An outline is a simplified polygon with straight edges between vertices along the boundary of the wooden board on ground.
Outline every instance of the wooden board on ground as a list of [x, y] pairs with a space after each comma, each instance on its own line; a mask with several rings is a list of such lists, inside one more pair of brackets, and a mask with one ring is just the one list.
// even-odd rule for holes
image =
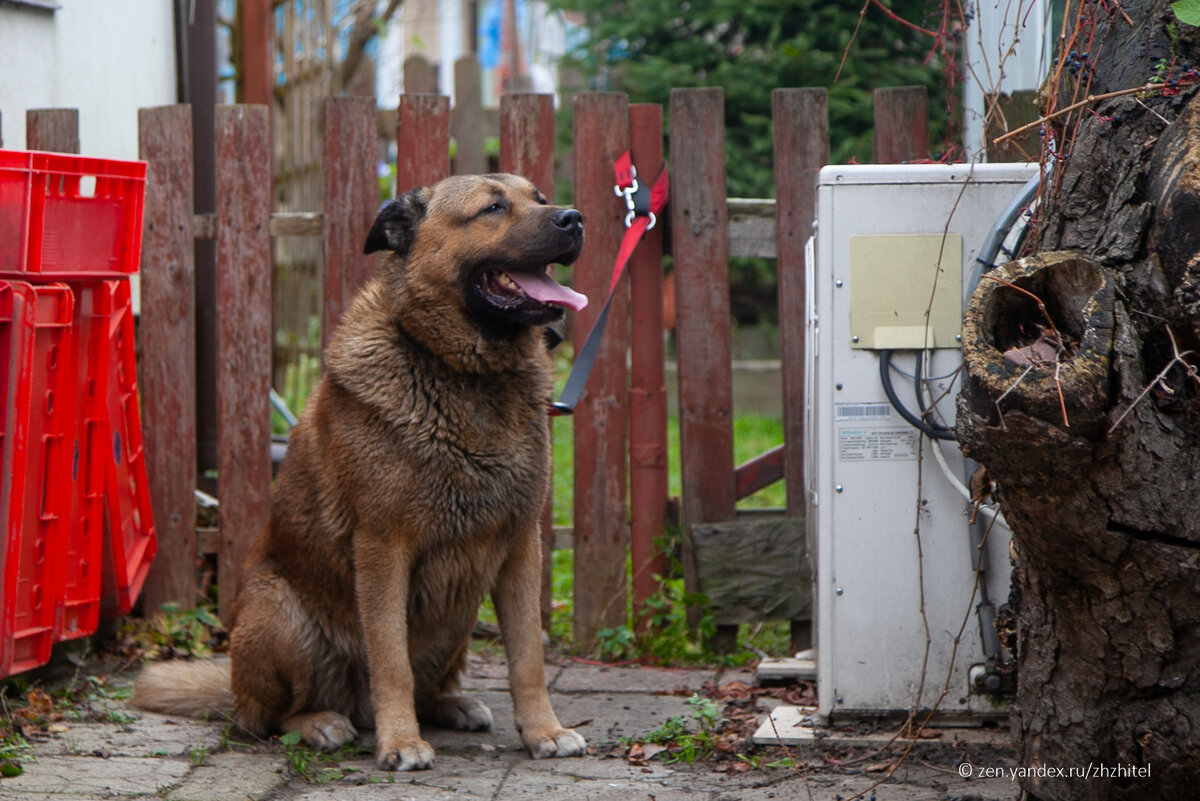
[[772, 517], [693, 525], [692, 534], [700, 590], [708, 597], [716, 625], [728, 625], [765, 620], [800, 620], [810, 618], [812, 611], [811, 573], [806, 553], [804, 517]]

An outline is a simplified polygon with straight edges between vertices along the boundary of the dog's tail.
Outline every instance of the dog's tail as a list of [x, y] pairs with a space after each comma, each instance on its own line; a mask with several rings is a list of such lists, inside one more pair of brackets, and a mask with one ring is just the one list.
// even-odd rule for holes
[[146, 667], [135, 681], [131, 704], [141, 709], [167, 714], [199, 718], [230, 713], [234, 710], [234, 697], [231, 687], [230, 661], [222, 660], [169, 661], [152, 664]]

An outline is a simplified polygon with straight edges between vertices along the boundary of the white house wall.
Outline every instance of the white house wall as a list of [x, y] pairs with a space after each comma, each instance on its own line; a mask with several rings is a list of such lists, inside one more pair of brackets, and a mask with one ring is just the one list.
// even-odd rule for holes
[[80, 120], [80, 147], [82, 154], [107, 158], [136, 159], [138, 146], [137, 109], [176, 102], [173, 4], [164, 0], [58, 0], [59, 8], [53, 11], [36, 10], [11, 3], [0, 3], [0, 134], [5, 149], [25, 149], [25, 110], [45, 108], [78, 108]]

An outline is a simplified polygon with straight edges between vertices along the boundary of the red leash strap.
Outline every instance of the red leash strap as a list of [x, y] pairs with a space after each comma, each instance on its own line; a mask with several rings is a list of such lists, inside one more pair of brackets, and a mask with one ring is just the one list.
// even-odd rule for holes
[[657, 216], [665, 207], [669, 194], [669, 178], [665, 166], [651, 189], [640, 183], [630, 154], [627, 150], [614, 165], [615, 184], [614, 191], [617, 197], [624, 200], [627, 210], [625, 221], [626, 231], [621, 243], [615, 263], [608, 296], [598, 318], [580, 350], [559, 400], [550, 404], [550, 415], [555, 416], [572, 414], [581, 397], [595, 360], [606, 323], [612, 299], [626, 266], [636, 247], [646, 232], [656, 224]]

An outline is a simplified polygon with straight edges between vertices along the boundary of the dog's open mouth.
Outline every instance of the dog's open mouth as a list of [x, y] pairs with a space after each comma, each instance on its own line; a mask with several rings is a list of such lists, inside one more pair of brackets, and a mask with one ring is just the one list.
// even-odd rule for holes
[[527, 305], [532, 301], [542, 305], [565, 307], [578, 312], [588, 304], [588, 298], [582, 294], [559, 284], [548, 274], [548, 268], [541, 270], [486, 270], [480, 275], [479, 284], [484, 296], [491, 305], [504, 310], [515, 310]]

